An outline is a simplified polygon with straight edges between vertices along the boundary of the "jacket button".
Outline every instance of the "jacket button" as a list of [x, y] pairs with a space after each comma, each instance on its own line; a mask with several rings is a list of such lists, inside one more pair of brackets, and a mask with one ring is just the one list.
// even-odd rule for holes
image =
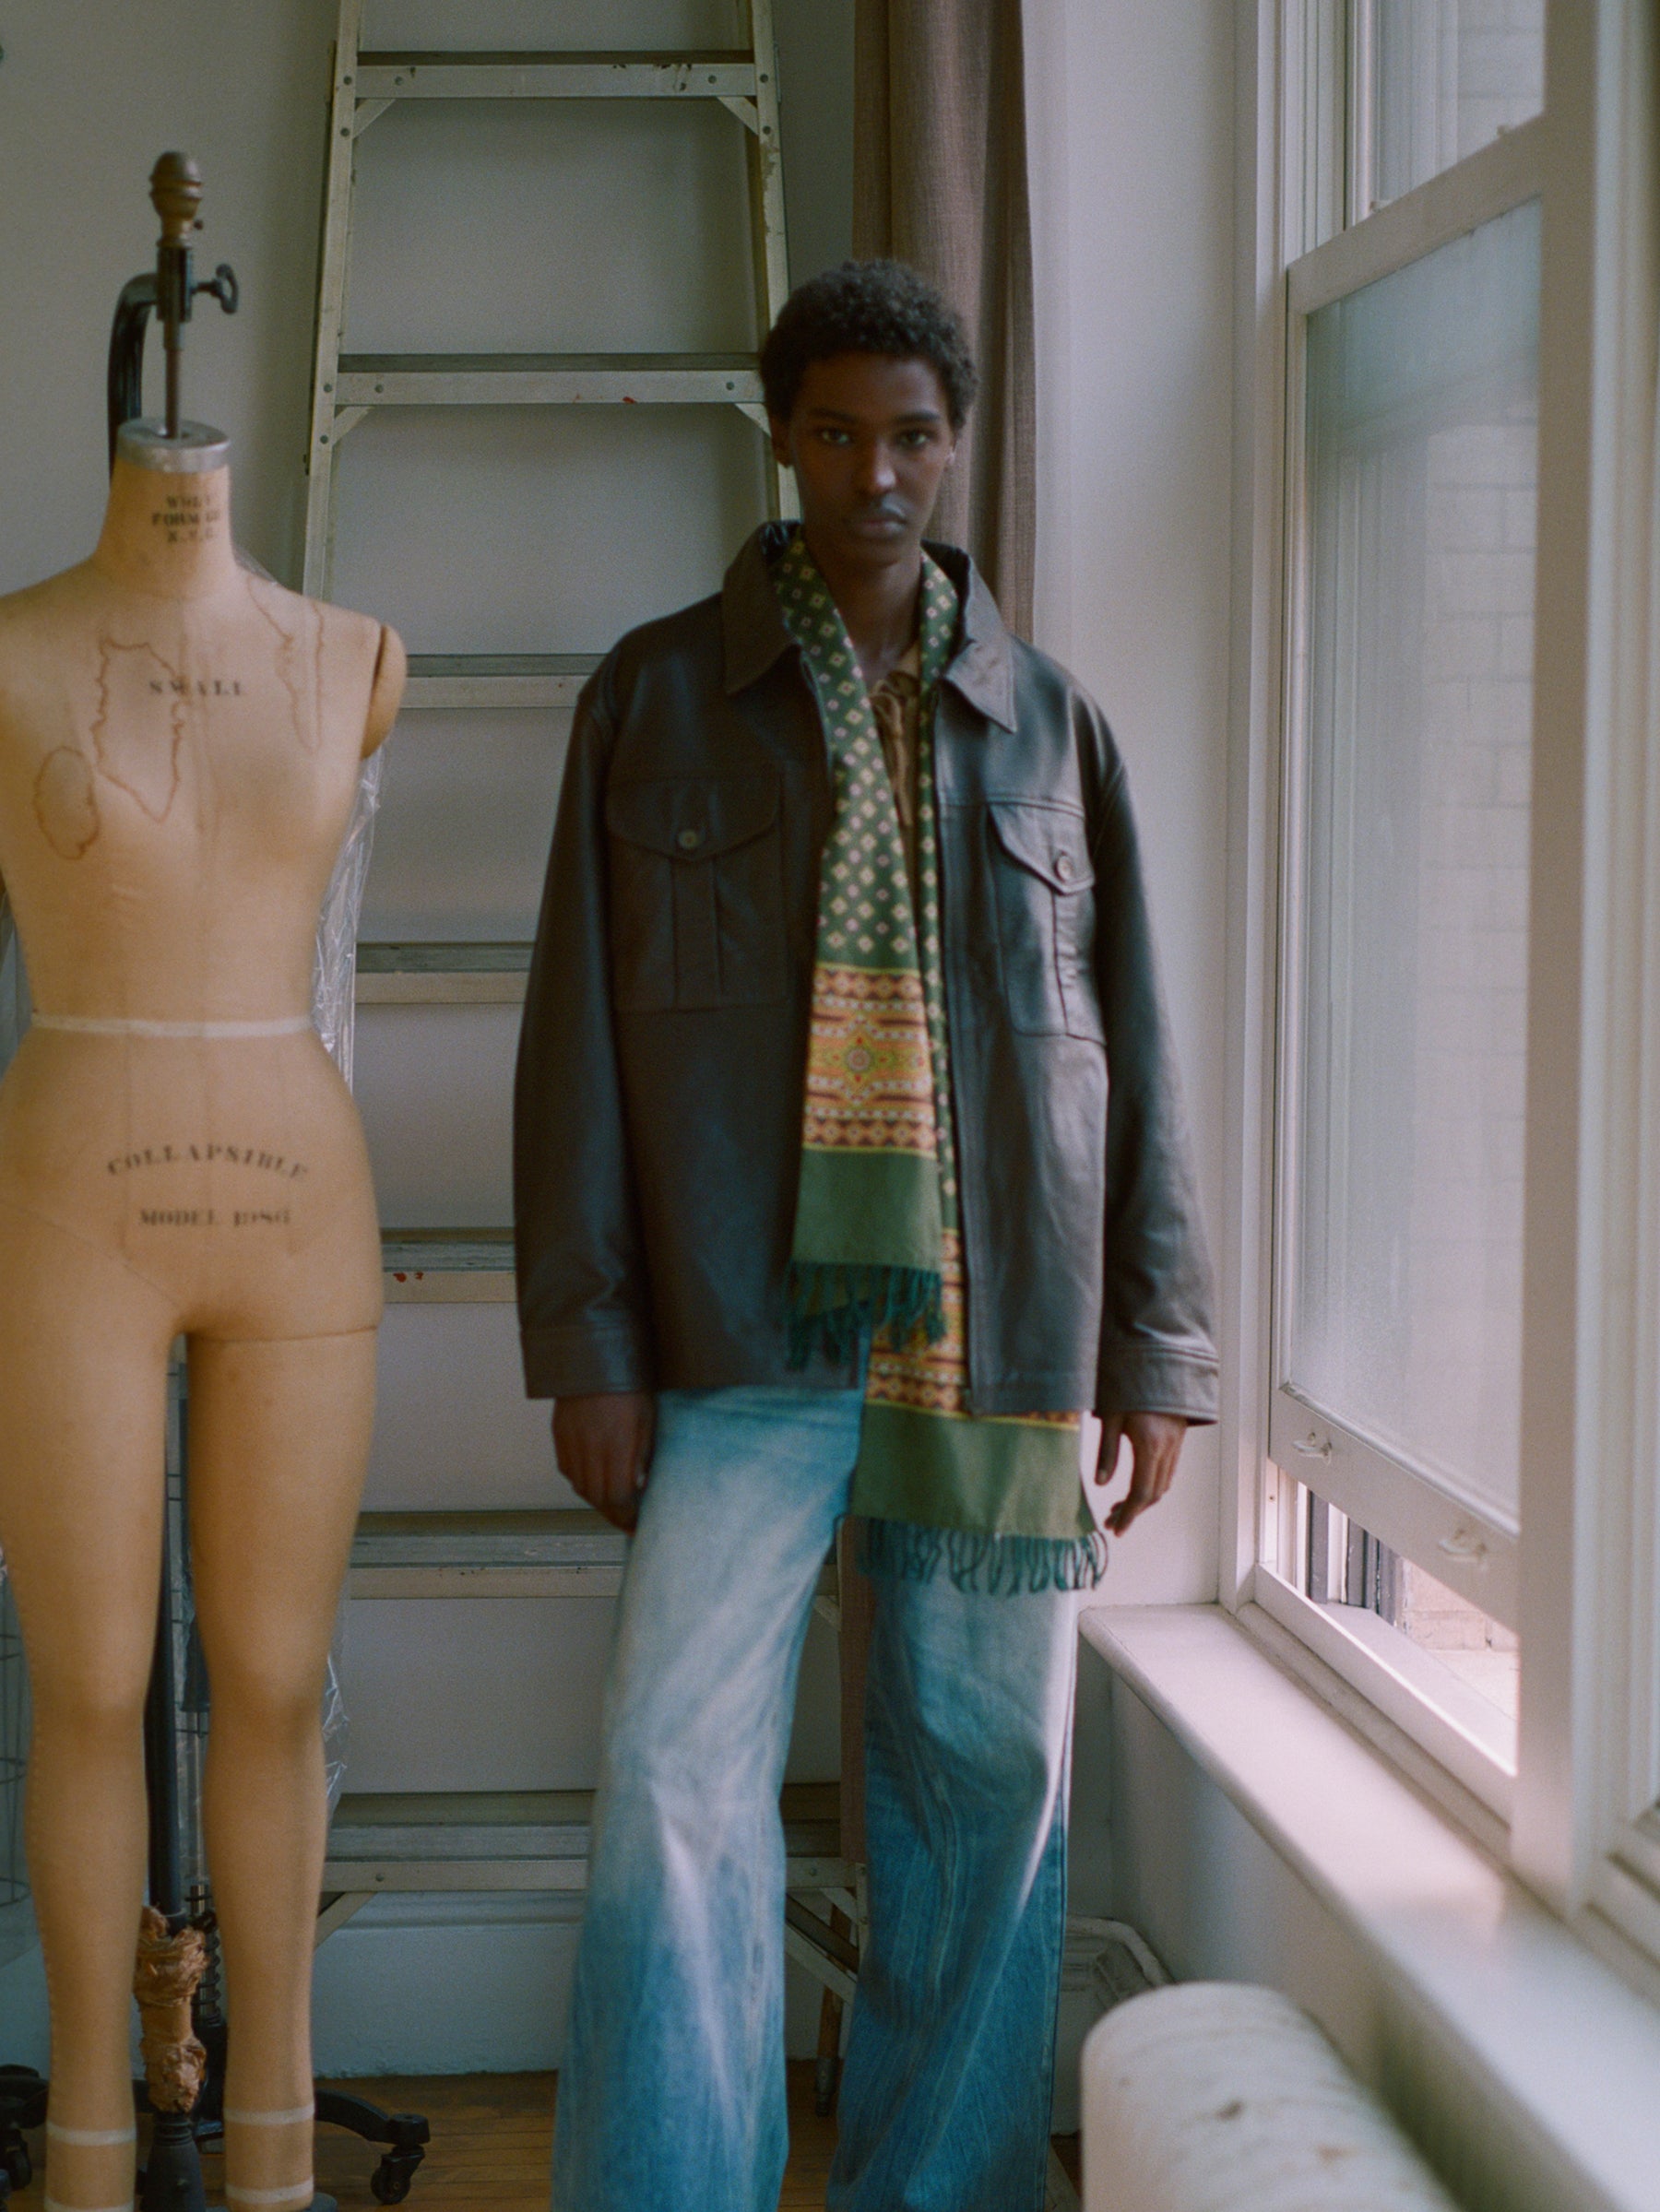
[[681, 831], [678, 834], [677, 842], [681, 849], [687, 852], [694, 851], [702, 842], [702, 834], [696, 829], [688, 827]]
[[1064, 851], [1056, 856], [1054, 863], [1056, 874], [1062, 882], [1070, 881], [1073, 872], [1073, 863], [1070, 855]]

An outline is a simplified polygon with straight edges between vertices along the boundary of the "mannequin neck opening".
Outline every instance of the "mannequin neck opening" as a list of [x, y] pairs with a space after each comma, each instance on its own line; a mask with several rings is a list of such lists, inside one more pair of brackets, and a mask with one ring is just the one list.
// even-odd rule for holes
[[94, 568], [119, 585], [157, 597], [178, 599], [202, 598], [224, 588], [239, 574], [231, 532], [229, 449], [222, 440], [205, 439], [170, 450], [165, 441], [130, 438], [125, 429], [113, 472], [103, 529], [92, 558]]

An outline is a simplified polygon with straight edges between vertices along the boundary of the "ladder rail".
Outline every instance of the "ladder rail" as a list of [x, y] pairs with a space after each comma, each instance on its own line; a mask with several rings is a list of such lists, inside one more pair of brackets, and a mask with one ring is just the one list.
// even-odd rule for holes
[[343, 336], [355, 171], [358, 96], [356, 82], [363, 0], [341, 0], [339, 26], [334, 59], [310, 431], [307, 457], [307, 496], [302, 590], [309, 596], [326, 598], [332, 579], [335, 505], [335, 390]]
[[[775, 321], [788, 294], [788, 266], [780, 129], [778, 69], [772, 0], [746, 0], [751, 50], [755, 65], [757, 128], [746, 135], [751, 207], [751, 231], [759, 346]], [[792, 476], [774, 458], [768, 432], [766, 469], [769, 510], [775, 518], [794, 518], [800, 512]]]

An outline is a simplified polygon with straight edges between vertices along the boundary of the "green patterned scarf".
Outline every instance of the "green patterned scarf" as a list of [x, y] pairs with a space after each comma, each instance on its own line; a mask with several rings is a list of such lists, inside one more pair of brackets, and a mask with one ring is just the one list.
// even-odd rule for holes
[[864, 1560], [872, 1568], [928, 1579], [943, 1557], [960, 1586], [1006, 1591], [1094, 1585], [1106, 1557], [1082, 1494], [1077, 1414], [979, 1416], [968, 1413], [966, 1272], [960, 1227], [942, 949], [931, 739], [940, 681], [955, 648], [960, 609], [950, 578], [924, 554], [919, 611], [921, 685], [918, 737], [918, 894], [913, 901], [897, 806], [869, 694], [839, 610], [798, 530], [772, 572], [782, 619], [804, 654], [821, 711], [834, 777], [834, 817], [822, 864], [799, 1193], [790, 1275], [792, 1359], [803, 1365], [815, 1344], [843, 1358], [868, 1334], [872, 1346], [851, 1509], [865, 1520]]

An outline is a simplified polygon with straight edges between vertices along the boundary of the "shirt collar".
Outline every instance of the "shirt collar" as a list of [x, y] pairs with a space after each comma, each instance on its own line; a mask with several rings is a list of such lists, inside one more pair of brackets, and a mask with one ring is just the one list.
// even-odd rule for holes
[[[768, 521], [749, 537], [727, 573], [721, 597], [726, 691], [729, 696], [748, 688], [765, 675], [793, 643], [784, 623], [771, 583], [770, 567], [797, 525]], [[927, 550], [955, 585], [962, 609], [960, 645], [943, 679], [971, 706], [1007, 730], [1014, 729], [1014, 671], [1009, 635], [990, 593], [966, 553], [948, 545], [928, 542]]]

